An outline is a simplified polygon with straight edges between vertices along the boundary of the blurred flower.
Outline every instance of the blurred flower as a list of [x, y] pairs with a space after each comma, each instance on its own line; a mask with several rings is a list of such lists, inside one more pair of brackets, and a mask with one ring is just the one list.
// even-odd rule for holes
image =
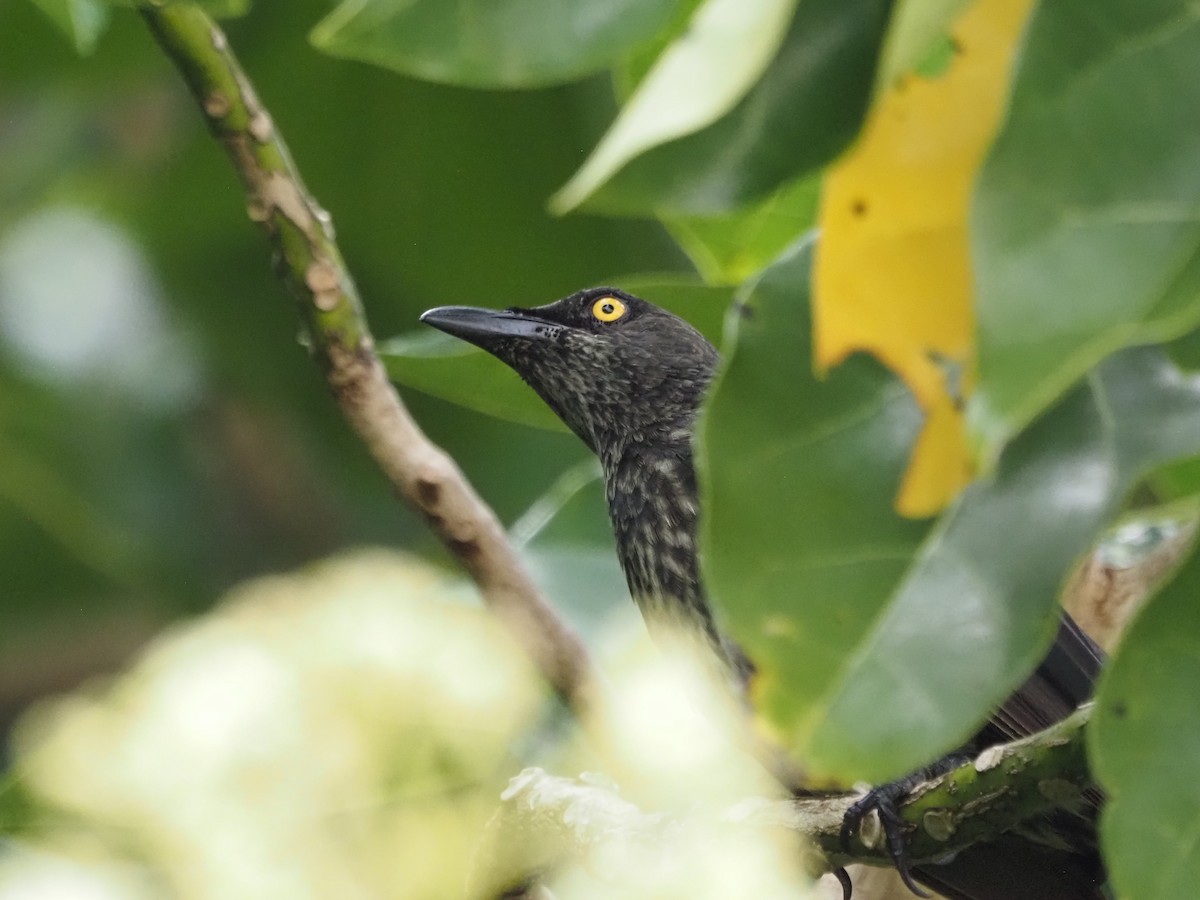
[[[752, 798], [781, 799], [783, 790], [759, 760], [748, 709], [709, 660], [709, 651], [684, 634], [672, 641], [660, 633], [652, 644], [640, 628], [636, 639], [616, 633], [605, 655], [611, 677], [607, 699], [596, 707], [586, 743], [579, 746], [576, 767], [599, 768], [604, 777], [584, 777], [581, 782], [601, 785], [660, 823], [650, 834], [588, 822], [587, 804], [577, 805], [569, 816], [576, 850], [549, 881], [557, 900], [643, 900], [725, 900], [732, 897], [789, 898], [815, 897], [811, 880], [803, 869], [804, 850], [797, 834], [781, 829], [755, 828], [732, 823], [729, 809]], [[597, 820], [608, 820], [608, 813], [597, 808]]]
[[[217, 613], [162, 637], [130, 672], [105, 689], [73, 695], [45, 705], [26, 718], [16, 737], [17, 770], [36, 802], [100, 840], [117, 861], [144, 861], [165, 887], [159, 895], [192, 898], [442, 897], [460, 894], [472, 844], [512, 766], [507, 749], [538, 711], [541, 693], [524, 658], [482, 609], [446, 601], [442, 577], [417, 561], [383, 553], [367, 553], [315, 567], [309, 572], [254, 581], [234, 593]], [[46, 851], [63, 850], [53, 828], [36, 838]], [[72, 872], [70, 851], [59, 867]]]
[[762, 900], [801, 900], [818, 895], [801, 869], [797, 843], [778, 833], [733, 827], [694, 817], [664, 834], [654, 845], [609, 839], [595, 848], [586, 860], [567, 866], [554, 880], [553, 894], [561, 900], [686, 900], [725, 900], [749, 896]]
[[[485, 610], [455, 600], [458, 585], [417, 560], [376, 550], [328, 562], [293, 575], [257, 579], [234, 591], [215, 612], [160, 637], [126, 675], [43, 705], [24, 718], [14, 738], [15, 772], [36, 813], [19, 844], [0, 853], [0, 900], [273, 900], [488, 897], [551, 862], [544, 875], [559, 899], [805, 897], [810, 889], [795, 834], [733, 823], [726, 811], [749, 797], [778, 797], [778, 786], [754, 757], [745, 708], [689, 640], [651, 645], [643, 631], [615, 633], [602, 649], [608, 688], [586, 726], [556, 744], [528, 740], [540, 718], [544, 693], [525, 658]], [[583, 781], [612, 803], [577, 803], [554, 814], [531, 803], [498, 805], [505, 783], [530, 761], [515, 757], [518, 745], [558, 759], [560, 766], [603, 773]], [[613, 811], [627, 810], [653, 827], [633, 833], [613, 826]], [[566, 848], [544, 844], [541, 831], [572, 835]]]
[[158, 896], [145, 873], [130, 865], [102, 855], [83, 853], [81, 860], [73, 860], [64, 855], [43, 852], [10, 850], [0, 860], [0, 900], [149, 900]]
[[581, 759], [581, 768], [598, 768], [619, 783], [624, 796], [646, 809], [677, 811], [703, 807], [716, 811], [750, 796], [767, 796], [778, 792], [781, 788], [754, 757], [750, 718], [740, 698], [710, 662], [709, 650], [685, 634], [672, 641], [659, 629], [653, 642], [638, 624], [635, 638], [612, 632], [605, 653], [612, 676], [608, 701], [593, 712], [593, 731], [606, 736], [601, 757]]

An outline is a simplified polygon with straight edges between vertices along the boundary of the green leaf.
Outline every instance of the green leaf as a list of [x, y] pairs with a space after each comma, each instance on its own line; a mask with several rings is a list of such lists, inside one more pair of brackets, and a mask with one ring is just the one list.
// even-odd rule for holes
[[706, 0], [695, 12], [687, 29], [662, 52], [614, 123], [582, 167], [551, 201], [554, 210], [563, 214], [579, 204], [633, 158], [660, 144], [697, 132], [725, 115], [751, 90], [778, 51], [793, 15], [798, 0]]
[[805, 245], [770, 268], [748, 298], [749, 317], [736, 322], [736, 344], [704, 420], [705, 574], [736, 635], [760, 668], [756, 699], [769, 720], [815, 775], [882, 781], [922, 765], [965, 740], [1037, 664], [1056, 631], [1058, 588], [1073, 563], [1111, 520], [1138, 479], [1156, 464], [1200, 451], [1200, 381], [1185, 379], [1158, 350], [1130, 350], [1108, 361], [1006, 451], [991, 479], [973, 484], [935, 526], [899, 519], [890, 507], [919, 417], [905, 391], [875, 366], [854, 358], [819, 382], [812, 377], [805, 291], [812, 245]]
[[1160, 350], [1141, 347], [1118, 354], [1094, 370], [1079, 387], [1010, 446], [990, 479], [972, 485], [936, 526], [888, 608], [846, 670], [810, 749], [816, 765], [874, 774], [912, 767], [963, 741], [1038, 663], [1057, 630], [1057, 592], [1071, 567], [1117, 515], [1126, 496], [1150, 468], [1200, 450], [1200, 380], [1183, 378]]
[[378, 352], [392, 381], [458, 404], [467, 408], [521, 424], [553, 430], [567, 430], [561, 422], [520, 379], [513, 370], [485, 352], [447, 335], [431, 332], [414, 332], [391, 339], [379, 345]]
[[[377, 349], [390, 377], [394, 382], [496, 417], [535, 427], [564, 431], [565, 427], [533, 391], [524, 384], [513, 370], [490, 355], [461, 341], [427, 328], [383, 342]], [[623, 289], [644, 297], [684, 317], [715, 343], [719, 339], [722, 319], [731, 297], [730, 288], [710, 287], [671, 277], [642, 275], [619, 279], [618, 284]]]
[[228, 18], [241, 16], [250, 10], [251, 0], [106, 0], [111, 5], [124, 7], [157, 6], [174, 4], [187, 5], [198, 7], [215, 18]]
[[[613, 130], [622, 136], [615, 150], [605, 141], [596, 152], [601, 161], [589, 161], [551, 202], [558, 213], [582, 205], [591, 210], [632, 215], [710, 215], [737, 210], [828, 161], [856, 135], [868, 103], [891, 6], [890, 0], [804, 0], [798, 6], [779, 49], [753, 88], [726, 114], [695, 132], [673, 131], [668, 125], [677, 122], [674, 107], [667, 102], [675, 93], [664, 89], [653, 104], [640, 105], [639, 97], [650, 90], [655, 74], [649, 74]], [[637, 128], [624, 124], [625, 116], [632, 116], [635, 103]], [[692, 128], [703, 121], [701, 116], [686, 123]], [[717, 58], [711, 64], [717, 68], [727, 61]], [[680, 136], [659, 144], [672, 132]], [[631, 150], [641, 154], [628, 159]]]
[[1200, 152], [1200, 131], [1190, 124], [1200, 103], [1200, 19], [1184, 0], [1150, 0], [1144, 3], [1099, 0], [1086, 4], [1042, 3], [1034, 13], [1013, 94], [1009, 119], [981, 173], [973, 214], [973, 249], [979, 325], [980, 385], [971, 410], [971, 422], [988, 456], [1048, 407], [1099, 360], [1123, 346], [1163, 340], [1183, 333], [1200, 321], [1200, 181], [1194, 176]]
[[345, 0], [314, 28], [310, 37], [315, 46], [333, 55], [361, 60], [429, 81], [484, 88], [527, 88], [572, 80], [607, 67], [632, 47], [649, 40], [670, 22], [678, 0], [447, 0]]
[[1200, 833], [1200, 782], [1195, 775], [1195, 760], [1200, 757], [1200, 722], [1195, 713], [1195, 687], [1200, 684], [1200, 585], [1200, 556], [1195, 553], [1169, 584], [1135, 618], [1101, 684], [1089, 738], [1089, 750], [1097, 774], [1109, 797], [1101, 819], [1101, 837], [1106, 861], [1117, 896], [1138, 900], [1161, 900], [1191, 896], [1200, 880], [1200, 860], [1195, 836]]
[[110, 10], [108, 4], [99, 0], [32, 0], [33, 4], [48, 16], [71, 40], [79, 53], [86, 55], [92, 52], [100, 36], [107, 28], [110, 18]]
[[920, 413], [904, 386], [872, 360], [859, 355], [820, 380], [813, 372], [807, 288], [813, 243], [806, 241], [766, 271], [746, 300], [740, 318], [731, 314], [726, 362], [701, 424], [700, 467], [705, 511], [702, 536], [705, 581], [727, 617], [729, 627], [757, 665], [755, 707], [789, 737], [793, 749], [804, 750], [806, 720], [820, 718], [819, 703], [910, 562], [929, 526], [898, 517], [891, 504], [920, 424]]
[[1166, 350], [1177, 365], [1182, 369], [1189, 371], [1200, 371], [1200, 330], [1194, 330], [1165, 345]]
[[888, 87], [901, 76], [926, 64], [931, 51], [939, 52], [939, 41], [945, 38], [950, 25], [958, 15], [975, 0], [898, 0], [886, 40], [880, 66], [878, 83], [880, 87]]
[[1173, 503], [1193, 498], [1200, 497], [1200, 458], [1190, 458], [1168, 464], [1153, 473], [1149, 480], [1150, 485], [1153, 489], [1156, 500], [1160, 503]]
[[809, 177], [797, 181], [779, 190], [763, 201], [728, 215], [708, 217], [666, 217], [663, 224], [688, 255], [707, 283], [714, 284], [739, 284], [758, 272], [798, 238], [814, 226], [821, 182], [819, 177]]
[[688, 29], [693, 15], [705, 0], [681, 0], [676, 5], [672, 20], [649, 42], [636, 47], [614, 66], [612, 72], [613, 88], [619, 104], [625, 104], [646, 75], [653, 69], [663, 52], [684, 34]]

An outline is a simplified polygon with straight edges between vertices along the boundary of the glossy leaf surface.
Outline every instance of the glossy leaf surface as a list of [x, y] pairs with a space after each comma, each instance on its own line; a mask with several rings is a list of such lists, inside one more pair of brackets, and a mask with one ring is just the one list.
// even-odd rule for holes
[[717, 214], [739, 209], [828, 161], [856, 135], [870, 97], [891, 3], [886, 0], [805, 0], [799, 4], [779, 50], [759, 80], [730, 112], [695, 133], [661, 144], [635, 158], [585, 195], [571, 185], [553, 201], [559, 211], [581, 204], [589, 210], [627, 214]]
[[1111, 0], [1083, 4], [1041, 3], [1031, 21], [1006, 127], [999, 136], [979, 181], [972, 225], [979, 329], [980, 385], [970, 416], [986, 453], [994, 453], [1106, 355], [1123, 346], [1173, 337], [1200, 320], [1200, 180], [1196, 176], [1200, 130], [1191, 126], [1200, 103], [1200, 19], [1194, 6], [1179, 0], [1152, 0], [1132, 4]]
[[855, 357], [820, 381], [813, 372], [807, 288], [813, 244], [806, 242], [767, 270], [745, 302], [744, 311], [733, 323], [724, 372], [708, 405], [702, 428], [705, 577], [736, 637], [760, 669], [754, 685], [756, 706], [790, 747], [801, 752], [823, 716], [822, 696], [836, 686], [837, 677], [912, 559], [928, 526], [898, 517], [891, 502], [921, 417], [906, 388], [874, 361]]
[[819, 383], [811, 378], [804, 298], [795, 288], [807, 276], [809, 247], [771, 267], [748, 299], [749, 317], [738, 322], [733, 353], [704, 420], [707, 578], [744, 646], [760, 666], [759, 709], [814, 773], [847, 781], [895, 778], [963, 742], [1035, 666], [1055, 632], [1057, 589], [1073, 563], [1110, 520], [1136, 481], [1154, 465], [1200, 451], [1200, 382], [1181, 375], [1159, 350], [1128, 351], [1109, 361], [1007, 451], [992, 479], [975, 483], [932, 529], [891, 514], [883, 499], [898, 479], [919, 416], [904, 390], [882, 373], [852, 358]]
[[1200, 858], [1193, 838], [1200, 830], [1200, 784], [1195, 777], [1194, 762], [1200, 755], [1200, 723], [1195, 714], [1195, 696], [1200, 677], [1200, 556], [1195, 553], [1159, 595], [1151, 599], [1130, 627], [1103, 682], [1089, 744], [1095, 768], [1109, 799], [1102, 816], [1101, 831], [1106, 861], [1118, 895], [1133, 900], [1164, 900], [1191, 895], [1200, 879]]
[[[1157, 464], [1200, 451], [1200, 380], [1183, 378], [1159, 350], [1128, 350], [1106, 362], [1008, 449], [991, 479], [973, 485], [939, 523], [898, 589], [894, 600], [848, 668], [811, 753], [825, 765], [840, 765], [841, 758], [869, 769], [873, 761], [854, 748], [864, 746], [915, 764], [963, 741], [1036, 665], [1056, 630], [1057, 593], [1071, 566], [1111, 521], [1138, 480]], [[891, 702], [880, 704], [875, 690], [888, 683]], [[941, 747], [931, 745], [925, 730], [943, 733]]]
[[555, 197], [554, 206], [560, 212], [572, 209], [636, 156], [654, 147], [699, 131], [729, 112], [754, 86], [780, 47], [796, 6], [796, 0], [707, 0], [694, 13], [687, 28], [664, 50], [624, 105], [620, 115], [581, 168]]

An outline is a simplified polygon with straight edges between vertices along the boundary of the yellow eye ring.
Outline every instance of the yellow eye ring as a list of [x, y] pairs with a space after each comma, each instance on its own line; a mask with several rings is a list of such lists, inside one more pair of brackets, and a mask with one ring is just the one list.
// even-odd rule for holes
[[614, 322], [626, 314], [627, 308], [623, 302], [615, 297], [607, 296], [596, 301], [592, 308], [592, 314], [594, 318], [602, 322]]

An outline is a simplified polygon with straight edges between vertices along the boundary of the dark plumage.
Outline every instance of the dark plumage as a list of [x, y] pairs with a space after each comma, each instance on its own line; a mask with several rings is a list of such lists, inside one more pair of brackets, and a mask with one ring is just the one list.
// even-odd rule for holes
[[[700, 581], [697, 544], [698, 495], [692, 455], [692, 434], [696, 416], [720, 358], [714, 348], [698, 331], [677, 316], [622, 291], [607, 287], [585, 290], [543, 307], [500, 311], [465, 307], [442, 307], [423, 314], [422, 321], [483, 348], [510, 365], [602, 460], [608, 505], [621, 562], [631, 592], [652, 631], [664, 623], [698, 631], [721, 658], [744, 678], [751, 668], [734, 644], [722, 637]], [[1031, 733], [1059, 720], [1089, 696], [1101, 654], [1067, 617], [1046, 662], [977, 735], [976, 747]], [[972, 848], [952, 866], [930, 867], [919, 874], [948, 896], [979, 900], [1014, 897], [1080, 900], [1102, 896], [1091, 856], [1059, 853], [1048, 862], [1030, 863], [1021, 873], [1021, 888], [985, 877], [989, 864], [968, 873]], [[969, 875], [970, 892], [956, 891], [956, 868]], [[1050, 876], [1041, 888], [1036, 885], [1039, 866]], [[895, 793], [865, 805], [894, 802]], [[998, 841], [984, 849], [993, 853], [1002, 848]]]
[[[550, 305], [524, 310], [491, 311], [464, 307], [444, 307], [424, 313], [422, 321], [484, 348], [513, 368], [602, 461], [608, 506], [620, 559], [630, 590], [651, 630], [661, 625], [698, 629], [722, 656], [739, 668], [743, 657], [727, 642], [722, 641], [700, 583], [696, 542], [698, 506], [691, 442], [694, 419], [720, 359], [714, 347], [686, 321], [643, 300], [609, 287], [583, 291]], [[595, 306], [610, 302], [617, 317], [607, 322], [596, 316]]]

